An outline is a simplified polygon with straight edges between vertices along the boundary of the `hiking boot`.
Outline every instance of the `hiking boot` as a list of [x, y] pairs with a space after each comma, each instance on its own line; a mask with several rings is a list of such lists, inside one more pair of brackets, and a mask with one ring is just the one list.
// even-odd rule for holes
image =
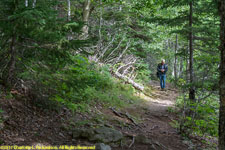
[[166, 91], [166, 89], [164, 88], [162, 88], [161, 91]]

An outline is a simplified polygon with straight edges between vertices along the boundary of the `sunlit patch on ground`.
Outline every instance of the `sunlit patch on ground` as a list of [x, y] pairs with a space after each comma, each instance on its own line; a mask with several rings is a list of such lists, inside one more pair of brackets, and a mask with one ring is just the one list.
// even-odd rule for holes
[[136, 95], [139, 96], [139, 97], [147, 102], [150, 102], [157, 103], [163, 106], [173, 106], [174, 104], [174, 102], [169, 99], [167, 100], [162, 99], [158, 98], [152, 98], [143, 94], [143, 93]]

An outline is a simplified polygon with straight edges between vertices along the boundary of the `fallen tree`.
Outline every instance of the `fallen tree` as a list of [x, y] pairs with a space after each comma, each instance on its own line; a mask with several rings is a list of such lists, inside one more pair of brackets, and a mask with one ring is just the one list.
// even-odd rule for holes
[[144, 86], [141, 85], [135, 82], [131, 79], [126, 76], [119, 73], [120, 72], [115, 72], [115, 76], [118, 78], [123, 80], [132, 85], [134, 88], [139, 90], [142, 91], [144, 90]]

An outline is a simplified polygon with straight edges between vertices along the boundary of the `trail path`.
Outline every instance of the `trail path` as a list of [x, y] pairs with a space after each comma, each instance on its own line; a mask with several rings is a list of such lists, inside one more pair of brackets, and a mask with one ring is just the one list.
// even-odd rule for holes
[[[171, 126], [172, 120], [176, 118], [175, 115], [167, 111], [169, 107], [173, 107], [177, 96], [178, 96], [178, 91], [169, 85], [168, 86], [166, 91], [161, 91], [157, 81], [149, 83], [153, 89], [151, 95], [147, 96], [143, 94], [139, 95], [143, 102], [137, 105], [120, 110], [123, 113], [127, 112], [132, 116], [137, 116], [141, 120], [135, 125], [128, 119], [121, 118], [117, 116], [109, 109], [99, 109], [109, 120], [104, 120], [103, 126], [107, 124], [123, 133], [126, 138], [126, 140], [115, 146], [111, 145], [112, 150], [129, 150], [127, 149], [136, 150], [188, 150], [188, 145], [184, 144], [182, 138], [175, 129]], [[74, 117], [67, 108], [59, 112], [50, 112], [37, 109], [30, 104], [25, 102], [26, 101], [12, 99], [12, 100], [0, 99], [0, 105], [4, 111], [3, 115], [5, 119], [3, 126], [3, 130], [0, 130], [1, 135], [0, 140], [4, 145], [75, 145], [79, 144], [84, 145], [92, 145], [96, 143], [89, 142], [87, 139], [74, 139], [71, 134], [70, 130], [64, 130], [69, 126], [71, 126], [72, 118], [76, 119], [80, 117], [80, 120], [87, 120], [92, 124], [91, 120], [96, 117], [79, 113]], [[121, 125], [121, 122], [127, 125]], [[90, 126], [86, 126], [86, 128], [90, 128]], [[138, 135], [142, 137], [138, 139]], [[131, 136], [129, 138], [126, 134]], [[78, 120], [74, 120], [75, 123]]]
[[188, 147], [182, 143], [182, 139], [180, 135], [177, 132], [170, 124], [174, 118], [174, 117], [175, 116], [168, 112], [168, 108], [170, 107], [174, 107], [175, 102], [178, 95], [178, 91], [177, 91], [169, 85], [167, 86], [167, 90], [165, 91], [161, 91], [160, 88], [159, 83], [152, 82], [151, 85], [153, 85], [153, 89], [152, 98], [150, 97], [144, 97], [145, 100], [147, 100], [148, 108], [147, 112], [145, 117], [149, 119], [145, 122], [147, 123], [146, 132], [151, 130], [150, 138], [154, 139], [154, 141], [158, 141], [161, 145], [158, 146], [162, 149], [180, 150], [184, 150]]
[[168, 85], [166, 90], [161, 92], [158, 82], [155, 81], [150, 83], [153, 89], [151, 96], [147, 96], [143, 94], [140, 95], [141, 98], [145, 100], [145, 102], [139, 109], [135, 108], [132, 110], [130, 110], [130, 112], [135, 111], [139, 113], [143, 121], [141, 125], [141, 129], [139, 129], [132, 133], [137, 135], [140, 134], [145, 136], [152, 141], [152, 145], [147, 144], [139, 143], [134, 144], [130, 149], [137, 150], [187, 150], [188, 146], [185, 144], [183, 142], [181, 135], [179, 135], [177, 130], [171, 126], [172, 121], [176, 117], [168, 111], [169, 106], [170, 107], [174, 107], [175, 102], [177, 95], [178, 97], [178, 91], [175, 89], [171, 87], [173, 86]]

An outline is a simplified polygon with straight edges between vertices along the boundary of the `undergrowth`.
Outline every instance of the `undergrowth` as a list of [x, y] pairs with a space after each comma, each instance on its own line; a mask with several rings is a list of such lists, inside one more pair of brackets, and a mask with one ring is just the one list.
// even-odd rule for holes
[[71, 58], [73, 61], [70, 65], [66, 65], [60, 68], [52, 70], [48, 67], [44, 68], [39, 66], [34, 67], [32, 72], [24, 72], [20, 75], [24, 80], [28, 81], [32, 80], [31, 90], [34, 96], [33, 101], [36, 105], [43, 108], [52, 109], [58, 109], [59, 106], [64, 106], [68, 107], [74, 111], [88, 111], [90, 106], [92, 106], [98, 103], [102, 103], [107, 106], [107, 105], [120, 107], [128, 104], [129, 103], [133, 103], [135, 99], [133, 95], [134, 95], [135, 90], [132, 86], [128, 84], [124, 84], [123, 82], [112, 77], [109, 70], [109, 67], [105, 66], [101, 67], [93, 63], [89, 63], [85, 57], [79, 56], [75, 56]]
[[218, 98], [216, 95], [212, 95], [202, 100], [197, 101], [194, 103], [190, 103], [190, 101], [188, 101], [188, 95], [179, 96], [176, 102], [176, 109], [170, 109], [170, 111], [176, 112], [180, 114], [179, 120], [172, 123], [172, 127], [173, 126], [179, 130], [184, 136], [194, 136], [203, 137], [204, 142], [208, 144], [213, 146], [215, 144], [213, 143], [209, 143], [210, 139], [218, 137], [218, 127], [219, 119], [218, 121], [219, 109], [219, 103]]

